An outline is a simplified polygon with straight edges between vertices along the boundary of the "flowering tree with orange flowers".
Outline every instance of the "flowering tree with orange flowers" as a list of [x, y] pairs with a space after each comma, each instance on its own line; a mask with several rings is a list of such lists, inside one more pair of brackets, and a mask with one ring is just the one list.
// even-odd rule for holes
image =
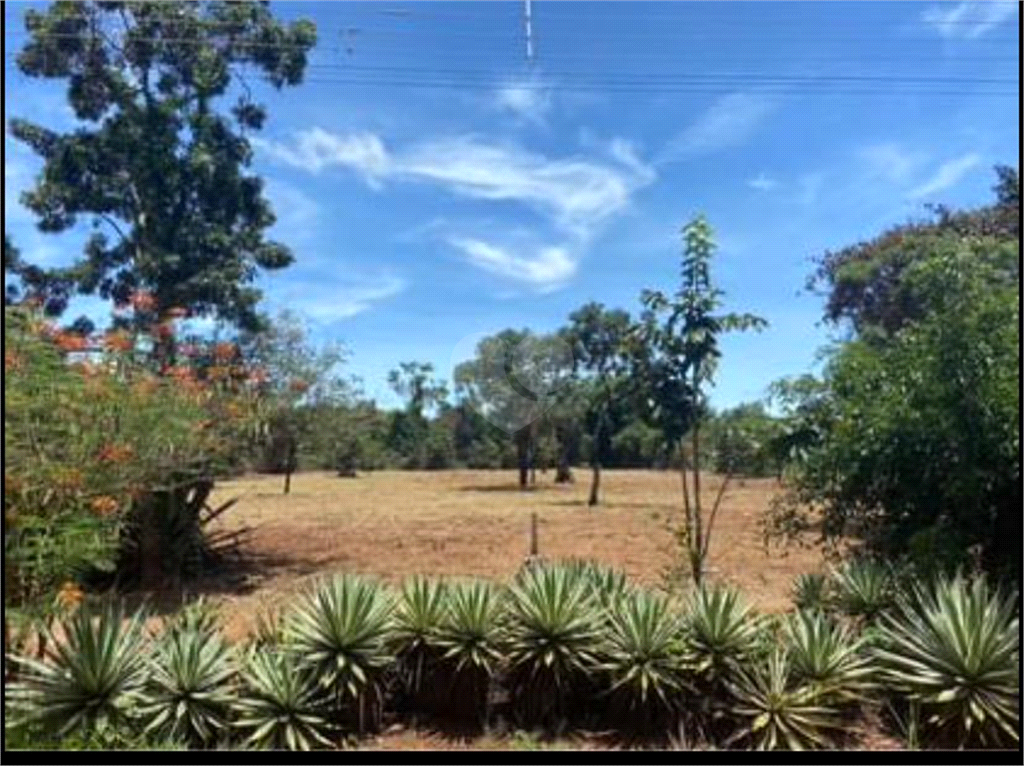
[[146, 567], [157, 577], [172, 575], [185, 563], [169, 541], [185, 545], [196, 529], [181, 529], [181, 510], [203, 504], [214, 479], [236, 460], [257, 433], [262, 397], [234, 351], [195, 345], [174, 365], [155, 362], [150, 350], [158, 333], [173, 336], [174, 317], [169, 315], [147, 331], [112, 330], [97, 338], [54, 329], [34, 307], [23, 305], [5, 307], [4, 354], [4, 453], [5, 605], [45, 611], [54, 594], [68, 594], [67, 583], [82, 582], [92, 573]]

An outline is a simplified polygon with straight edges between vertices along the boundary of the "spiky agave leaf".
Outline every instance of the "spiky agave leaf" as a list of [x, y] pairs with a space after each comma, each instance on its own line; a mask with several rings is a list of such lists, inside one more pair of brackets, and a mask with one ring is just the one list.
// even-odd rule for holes
[[792, 600], [798, 610], [812, 610], [825, 611], [828, 606], [828, 581], [823, 573], [802, 573], [795, 579], [792, 591]]
[[415, 576], [403, 582], [395, 609], [393, 627], [389, 641], [396, 658], [396, 671], [406, 703], [425, 708], [434, 707], [427, 691], [437, 685], [436, 673], [442, 651], [436, 644], [442, 623], [448, 612], [448, 586], [444, 581]]
[[593, 674], [599, 662], [602, 615], [582, 578], [563, 567], [547, 566], [525, 572], [509, 589], [506, 636], [506, 648], [513, 696], [519, 702], [525, 718], [529, 720], [561, 716], [565, 713], [567, 704], [571, 706], [574, 688]]
[[796, 682], [816, 688], [825, 700], [838, 705], [861, 701], [873, 686], [871, 660], [863, 650], [863, 639], [854, 636], [851, 630], [819, 612], [801, 611], [788, 616], [783, 624], [782, 639], [787, 647], [793, 676]]
[[455, 584], [450, 591], [450, 608], [442, 624], [437, 644], [442, 654], [438, 678], [438, 692], [448, 696], [441, 708], [445, 714], [456, 717], [467, 723], [481, 724], [487, 719], [488, 692], [492, 678], [497, 672], [503, 658], [501, 648], [503, 636], [501, 591], [491, 583], [484, 581], [468, 581]]
[[894, 571], [889, 565], [870, 558], [860, 558], [845, 562], [839, 567], [832, 570], [831, 585], [837, 607], [845, 614], [870, 624], [895, 603], [896, 593]]
[[299, 660], [311, 669], [321, 685], [330, 690], [339, 708], [348, 703], [357, 706], [359, 713], [358, 729], [363, 730], [365, 706], [369, 703], [372, 714], [379, 715], [383, 697], [384, 673], [394, 659], [388, 645], [393, 603], [389, 593], [376, 582], [353, 575], [345, 574], [314, 587], [306, 593], [292, 614], [286, 628], [290, 648]]
[[639, 591], [632, 598], [619, 600], [610, 608], [608, 629], [605, 641], [605, 659], [601, 667], [607, 673], [612, 695], [634, 716], [639, 711], [644, 722], [665, 714], [675, 710], [679, 701], [679, 693], [685, 685], [683, 666], [678, 647], [680, 624], [665, 598]]
[[236, 672], [231, 651], [218, 634], [209, 630], [179, 630], [168, 631], [159, 642], [150, 664], [148, 688], [149, 703], [141, 711], [149, 721], [145, 730], [160, 737], [186, 741], [200, 746], [212, 744], [218, 735], [227, 730], [234, 690], [232, 682]]
[[711, 586], [702, 586], [692, 595], [683, 616], [683, 646], [686, 657], [692, 671], [704, 685], [714, 687], [761, 653], [764, 643], [760, 640], [763, 621], [742, 598], [737, 589], [717, 583]]
[[299, 750], [309, 750], [318, 746], [329, 747], [333, 745], [329, 738], [334, 731], [327, 715], [327, 699], [308, 668], [304, 668], [285, 652], [251, 650], [247, 653], [243, 673], [243, 691], [235, 703], [238, 718], [233, 724], [246, 736], [242, 747]]
[[501, 641], [502, 637], [501, 612], [502, 603], [500, 591], [493, 584], [483, 581], [471, 581], [454, 584], [450, 592], [449, 609], [442, 622], [437, 643], [444, 653], [443, 658], [451, 663], [456, 674], [467, 669], [479, 670], [488, 676], [492, 675], [501, 659]]
[[966, 579], [959, 576], [939, 579], [930, 587], [919, 587], [901, 598], [897, 613], [884, 617], [879, 626], [879, 645], [875, 650], [883, 683], [921, 710], [925, 725], [946, 745], [997, 747], [1019, 742], [1019, 619], [1012, 596], [991, 590], [983, 578]]
[[832, 747], [833, 742], [831, 734], [841, 727], [840, 721], [835, 710], [824, 704], [818, 689], [794, 681], [788, 653], [778, 648], [765, 660], [737, 673], [725, 684], [735, 701], [730, 711], [742, 722], [726, 744], [744, 741], [758, 750], [801, 750]]
[[145, 702], [144, 684], [146, 679], [144, 622], [141, 610], [126, 618], [120, 606], [106, 605], [98, 610], [83, 608], [59, 623], [59, 630], [45, 629], [51, 656], [42, 661], [26, 657], [13, 658], [25, 671], [23, 678], [9, 688], [9, 698], [26, 723], [37, 722], [61, 737], [74, 733], [89, 739], [113, 735], [116, 731], [130, 729], [136, 721], [140, 704]]

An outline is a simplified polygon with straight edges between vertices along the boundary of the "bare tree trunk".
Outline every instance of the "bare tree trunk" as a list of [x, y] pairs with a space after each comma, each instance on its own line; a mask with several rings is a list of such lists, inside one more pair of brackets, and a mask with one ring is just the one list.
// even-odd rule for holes
[[517, 456], [519, 472], [519, 485], [520, 489], [526, 489], [528, 485], [529, 471], [528, 438], [528, 434], [524, 429], [517, 432], [516, 436]]
[[296, 444], [294, 438], [289, 437], [286, 460], [283, 494], [290, 494], [291, 476], [296, 467]]
[[596, 459], [591, 462], [592, 474], [592, 479], [589, 498], [588, 501], [588, 506], [592, 507], [597, 505], [599, 501], [600, 467], [600, 463]]
[[599, 500], [599, 490], [601, 465], [600, 461], [601, 451], [602, 419], [600, 415], [594, 432], [591, 457], [592, 479], [590, 494], [588, 501], [588, 506], [592, 507], [598, 504]]
[[692, 449], [694, 494], [693, 533], [691, 541], [691, 555], [694, 580], [696, 585], [700, 587], [703, 570], [703, 530], [702, 507], [700, 493], [700, 471], [699, 426], [695, 423], [692, 430]]

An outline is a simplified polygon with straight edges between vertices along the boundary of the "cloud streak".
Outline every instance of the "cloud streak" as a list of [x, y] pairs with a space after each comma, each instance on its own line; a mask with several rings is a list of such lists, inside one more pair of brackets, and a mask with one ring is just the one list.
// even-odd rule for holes
[[571, 241], [529, 248], [537, 254], [526, 256], [518, 250], [449, 232], [445, 241], [482, 269], [546, 289], [558, 286], [574, 273], [577, 260], [602, 223], [629, 207], [632, 195], [657, 179], [656, 171], [641, 159], [634, 145], [620, 138], [610, 141], [602, 158], [574, 156], [552, 158], [508, 144], [489, 142], [473, 135], [424, 141], [391, 151], [378, 136], [364, 133], [337, 135], [315, 128], [300, 133], [291, 144], [262, 140], [260, 148], [278, 161], [316, 174], [331, 166], [354, 172], [379, 189], [388, 181], [437, 185], [453, 195], [480, 200], [517, 203], [533, 211]]
[[286, 288], [281, 291], [283, 303], [314, 321], [327, 324], [351, 318], [370, 309], [375, 305], [403, 292], [407, 286], [405, 280], [392, 274], [384, 272], [371, 277], [354, 277], [343, 278], [333, 275], [328, 279], [290, 278], [281, 285]]
[[907, 196], [911, 199], [920, 199], [948, 189], [960, 181], [967, 173], [980, 164], [982, 158], [976, 153], [972, 153], [943, 163], [931, 177], [923, 183], [910, 191]]
[[553, 103], [551, 91], [541, 86], [540, 82], [535, 77], [508, 82], [495, 92], [492, 104], [500, 111], [508, 112], [526, 121], [539, 125], [544, 125], [547, 115], [552, 107]]
[[923, 21], [932, 27], [943, 37], [949, 39], [976, 39], [1014, 16], [1018, 3], [1006, 0], [975, 0], [930, 7], [923, 12], [922, 17]]
[[777, 99], [766, 95], [737, 92], [721, 96], [702, 114], [671, 141], [663, 159], [672, 160], [689, 156], [709, 153], [740, 145], [746, 142], [778, 107]]
[[469, 262], [484, 270], [528, 285], [543, 292], [553, 291], [566, 283], [577, 271], [577, 262], [564, 247], [552, 246], [541, 247], [534, 255], [525, 256], [513, 252], [508, 248], [496, 246], [482, 240], [467, 237], [453, 236], [448, 239], [449, 244], [462, 252]]

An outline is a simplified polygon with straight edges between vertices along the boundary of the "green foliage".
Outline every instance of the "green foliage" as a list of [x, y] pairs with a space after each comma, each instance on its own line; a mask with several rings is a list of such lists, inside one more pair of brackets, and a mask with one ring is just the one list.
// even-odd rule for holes
[[378, 583], [346, 573], [308, 589], [293, 612], [287, 626], [289, 648], [311, 672], [319, 685], [329, 694], [346, 724], [353, 725], [362, 731], [366, 725], [365, 716], [368, 711], [373, 725], [378, 724], [382, 706], [386, 670], [394, 659], [386, 643], [390, 633], [393, 604], [391, 597]]
[[196, 620], [187, 620], [181, 625], [171, 626], [158, 643], [151, 664], [147, 687], [147, 703], [141, 712], [148, 720], [145, 732], [152, 732], [162, 739], [172, 739], [200, 746], [214, 744], [228, 729], [235, 692], [233, 681], [236, 672], [231, 652], [220, 636], [211, 629], [207, 620], [201, 616]]
[[881, 667], [881, 683], [920, 710], [927, 740], [948, 747], [1011, 747], [1019, 742], [1019, 602], [1016, 597], [991, 590], [983, 578], [966, 579], [958, 577], [937, 580], [931, 587], [918, 587], [901, 599], [899, 611], [883, 618], [876, 658]]
[[983, 566], [991, 573], [1020, 580], [1020, 534], [1019, 355], [1018, 244], [988, 239], [957, 240], [933, 238], [930, 249], [902, 272], [902, 280], [919, 295], [927, 297], [928, 313], [886, 339], [855, 340], [834, 350], [825, 372], [826, 392], [808, 423], [818, 436], [793, 478], [794, 504], [788, 505], [788, 527], [806, 526], [795, 506], [822, 508], [822, 532], [830, 540], [849, 533], [860, 537], [873, 550], [888, 557], [911, 556], [919, 569], [949, 569], [969, 563], [968, 552], [978, 545]]
[[664, 597], [639, 592], [628, 598], [617, 599], [610, 605], [604, 652], [605, 658], [601, 668], [607, 675], [613, 702], [624, 714], [622, 721], [623, 727], [649, 731], [654, 728], [664, 731], [679, 705], [686, 680], [682, 659], [678, 650], [679, 620]]
[[789, 615], [783, 626], [782, 637], [787, 648], [793, 679], [798, 684], [812, 687], [819, 695], [821, 700], [835, 707], [852, 704], [864, 699], [872, 686], [872, 669], [870, 659], [863, 650], [863, 641], [855, 636], [851, 630], [818, 611], [803, 610]]
[[509, 681], [523, 724], [530, 725], [537, 723], [550, 725], [579, 712], [578, 690], [589, 678], [598, 664], [601, 612], [590, 596], [588, 587], [579, 574], [564, 567], [544, 566], [523, 570], [509, 589], [506, 635], [506, 656], [509, 668]]
[[[997, 240], [1004, 242], [1019, 242], [1019, 181], [1017, 169], [1001, 166], [995, 169], [1000, 182], [995, 188], [997, 199], [992, 205], [972, 210], [954, 211], [941, 206], [936, 208], [933, 220], [915, 222], [895, 227], [874, 238], [834, 252], [827, 252], [817, 259], [817, 269], [808, 281], [808, 288], [825, 292], [827, 298], [825, 318], [834, 324], [849, 323], [861, 337], [871, 329], [891, 336], [907, 325], [925, 318], [931, 309], [933, 296], [919, 291], [906, 274], [921, 261], [930, 259], [937, 244], [953, 241]], [[1013, 265], [1015, 274], [1020, 268]]]
[[[238, 78], [244, 68], [264, 76], [275, 88], [299, 84], [317, 34], [313, 23], [302, 20], [286, 25], [276, 21], [265, 3], [59, 2], [24, 14], [28, 40], [15, 59], [23, 75], [67, 81], [67, 100], [80, 124], [63, 134], [20, 118], [11, 120], [11, 134], [41, 156], [45, 163], [36, 186], [22, 195], [22, 202], [38, 216], [41, 230], [60, 233], [73, 227], [80, 216], [92, 216], [95, 229], [80, 260], [68, 268], [18, 270], [25, 290], [44, 299], [49, 313], [59, 314], [75, 290], [125, 303], [131, 292], [144, 287], [154, 294], [156, 315], [171, 307], [183, 307], [195, 316], [212, 316], [249, 329], [260, 324], [254, 308], [261, 294], [252, 285], [261, 269], [278, 269], [293, 261], [287, 248], [263, 237], [275, 220], [257, 177], [245, 173], [253, 156], [246, 133], [260, 129], [266, 118], [265, 108], [251, 101], [250, 89]], [[217, 110], [222, 98], [235, 96], [229, 115]]]
[[838, 567], [832, 570], [830, 587], [834, 604], [842, 613], [869, 623], [873, 622], [883, 613], [894, 605], [896, 597], [895, 574], [891, 566], [872, 558], [857, 558], [846, 561]]
[[730, 712], [743, 722], [728, 742], [744, 741], [758, 750], [799, 750], [833, 747], [831, 734], [841, 727], [835, 710], [822, 703], [821, 696], [814, 687], [803, 685], [795, 680], [789, 656], [782, 649], [771, 652], [767, 659], [739, 672], [735, 680], [727, 684], [735, 700]]
[[331, 748], [333, 728], [328, 717], [327, 702], [311, 671], [284, 653], [271, 651], [265, 652], [249, 651], [243, 671], [243, 694], [236, 702], [237, 718], [235, 725], [245, 736], [242, 746], [268, 749], [310, 750], [319, 746]]
[[139, 719], [141, 705], [146, 701], [145, 688], [148, 673], [142, 613], [136, 613], [126, 618], [118, 607], [106, 606], [97, 611], [82, 608], [71, 617], [60, 621], [57, 633], [47, 628], [46, 633], [52, 654], [47, 662], [22, 656], [15, 658], [25, 677], [7, 688], [7, 696], [25, 724], [39, 723], [60, 738], [74, 733], [88, 740], [97, 737], [104, 740], [120, 731], [133, 731]]
[[683, 650], [693, 674], [704, 689], [714, 693], [729, 678], [758, 655], [762, 645], [760, 640], [761, 620], [736, 589], [722, 585], [700, 586], [690, 598], [683, 616]]
[[503, 653], [502, 593], [493, 585], [484, 580], [456, 583], [450, 591], [449, 609], [443, 620], [436, 644], [442, 652], [442, 666], [443, 682], [439, 684], [439, 690], [447, 690], [449, 696], [440, 707], [445, 713], [459, 717], [464, 722], [485, 723], [487, 715], [487, 700], [490, 683], [502, 666]]
[[812, 610], [825, 611], [829, 605], [828, 581], [822, 573], [805, 573], [800, 575], [795, 579], [792, 591], [792, 600], [798, 610]]
[[700, 442], [701, 425], [708, 412], [706, 389], [712, 383], [720, 354], [718, 337], [726, 332], [751, 329], [760, 330], [768, 324], [762, 318], [748, 314], [717, 314], [724, 294], [711, 282], [710, 266], [715, 247], [712, 229], [703, 216], [698, 216], [683, 228], [684, 249], [680, 289], [671, 298], [660, 291], [645, 290], [640, 297], [645, 310], [629, 344], [638, 396], [649, 423], [661, 431], [664, 443], [673, 451], [689, 434], [691, 447], [692, 476], [683, 471], [683, 494], [684, 518], [677, 534], [690, 573], [697, 586], [701, 582], [716, 513], [722, 496], [720, 492], [706, 519], [700, 488], [701, 447]]

